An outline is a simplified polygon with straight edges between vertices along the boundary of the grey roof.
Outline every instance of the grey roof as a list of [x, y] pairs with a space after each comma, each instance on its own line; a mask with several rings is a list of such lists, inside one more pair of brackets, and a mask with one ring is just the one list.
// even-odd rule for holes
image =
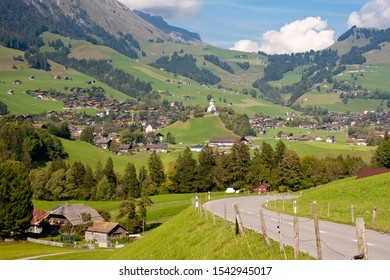
[[49, 214], [49, 218], [51, 216], [62, 216], [66, 218], [73, 226], [78, 225], [85, 224], [85, 222], [82, 218], [82, 213], [86, 213], [91, 215], [91, 220], [97, 220], [104, 221], [104, 220], [96, 210], [87, 206], [83, 204], [70, 204], [66, 203], [65, 205], [59, 205], [54, 208]]

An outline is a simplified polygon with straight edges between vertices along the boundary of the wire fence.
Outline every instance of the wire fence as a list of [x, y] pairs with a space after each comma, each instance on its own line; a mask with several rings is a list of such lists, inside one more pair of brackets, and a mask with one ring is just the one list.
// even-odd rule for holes
[[[302, 238], [295, 230], [306, 223], [315, 224], [315, 219], [310, 217], [304, 218], [299, 218], [297, 227], [295, 229], [294, 219], [280, 212], [278, 220], [273, 216], [262, 213], [267, 223], [277, 223], [277, 227], [265, 225], [262, 229], [262, 223], [260, 215], [256, 213], [244, 211], [236, 211], [231, 207], [224, 206], [224, 209], [214, 209], [214, 206], [208, 207], [203, 207], [202, 202], [200, 198], [194, 198], [192, 201], [193, 209], [198, 211], [199, 215], [208, 219], [212, 218], [214, 224], [216, 223], [215, 216], [219, 216], [223, 219], [225, 224], [227, 222], [236, 224], [236, 234], [238, 234], [238, 227], [237, 223], [242, 217], [245, 222], [244, 227], [259, 232], [265, 228], [267, 229], [266, 235], [271, 234], [276, 241], [275, 237], [279, 236], [280, 248], [284, 250], [283, 240], [288, 241], [290, 247], [294, 246], [294, 239], [296, 247], [298, 244], [313, 243], [309, 246], [314, 246], [321, 247], [326, 248], [328, 252], [331, 252], [338, 257], [332, 257], [338, 259], [356, 259], [356, 255], [350, 256], [340, 250], [334, 245], [329, 244], [319, 236], [307, 237], [305, 233], [306, 239]], [[347, 212], [351, 214], [351, 222], [357, 217], [361, 217], [367, 214], [374, 224], [377, 215], [390, 210], [390, 209], [383, 209], [379, 212], [377, 207], [373, 207], [370, 213], [366, 208], [360, 207], [331, 208], [329, 204], [316, 205], [316, 209], [317, 217], [328, 217], [338, 212], [342, 213]], [[267, 201], [272, 211], [272, 203], [274, 203], [276, 209], [278, 201]], [[313, 214], [314, 210], [312, 205], [308, 205], [309, 212]], [[298, 251], [295, 257], [299, 256], [299, 246], [293, 249]], [[206, 196], [204, 201], [209, 201], [211, 196]], [[317, 257], [322, 260], [322, 255]], [[246, 219], [251, 216], [253, 219]], [[285, 252], [284, 253], [286, 260], [287, 258]], [[239, 214], [239, 219], [236, 218]], [[250, 250], [250, 244], [248, 244]]]

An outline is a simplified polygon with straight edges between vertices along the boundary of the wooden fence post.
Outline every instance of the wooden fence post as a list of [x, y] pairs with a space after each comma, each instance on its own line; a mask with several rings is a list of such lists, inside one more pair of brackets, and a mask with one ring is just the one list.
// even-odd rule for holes
[[377, 206], [374, 206], [373, 211], [372, 221], [372, 225], [375, 225], [376, 223], [377, 208]]
[[265, 244], [268, 246], [270, 246], [270, 242], [268, 236], [267, 230], [266, 228], [264, 216], [263, 211], [261, 208], [259, 212], [260, 216], [260, 220], [262, 233], [264, 240]]
[[216, 222], [214, 210], [213, 204], [212, 206], [212, 211], [213, 223], [215, 226]]
[[351, 205], [351, 215], [352, 223], [355, 223], [354, 214], [354, 207], [355, 206]]
[[281, 228], [281, 224], [282, 220], [281, 218], [281, 214], [279, 211], [278, 216], [278, 227], [277, 225], [279, 237], [280, 248], [280, 252], [284, 251], [284, 246], [282, 237]]
[[234, 206], [235, 212], [235, 216], [236, 230], [236, 234], [239, 233], [240, 233], [241, 236], [245, 236], [245, 232], [244, 231], [242, 222], [241, 217], [238, 206], [236, 203], [232, 206]]
[[294, 254], [296, 260], [299, 256], [299, 218], [296, 216], [294, 216], [293, 224], [294, 226]]
[[364, 260], [368, 260], [368, 254], [367, 243], [366, 239], [365, 226], [364, 219], [362, 218], [357, 218], [356, 221], [356, 231], [357, 237], [358, 251], [359, 255], [363, 257]]
[[319, 260], [322, 260], [322, 254], [321, 243], [319, 226], [318, 213], [317, 208], [317, 204], [315, 200], [312, 205], [313, 205], [314, 220], [315, 232], [316, 237], [317, 255]]
[[227, 220], [226, 222], [227, 216], [226, 205], [226, 201], [224, 204], [224, 226], [226, 229]]

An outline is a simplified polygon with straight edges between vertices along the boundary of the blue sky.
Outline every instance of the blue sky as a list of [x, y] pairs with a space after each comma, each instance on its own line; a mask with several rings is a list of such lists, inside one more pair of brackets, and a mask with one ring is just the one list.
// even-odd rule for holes
[[385, 28], [390, 27], [390, 0], [256, 0], [170, 0], [119, 0], [132, 8], [136, 8], [157, 15], [161, 15], [169, 24], [187, 29], [200, 34], [203, 41], [216, 46], [228, 49], [232, 48], [249, 51], [263, 50], [269, 53], [284, 53], [301, 51], [306, 48], [313, 49], [321, 49], [332, 43], [353, 24], [364, 27], [374, 27]]

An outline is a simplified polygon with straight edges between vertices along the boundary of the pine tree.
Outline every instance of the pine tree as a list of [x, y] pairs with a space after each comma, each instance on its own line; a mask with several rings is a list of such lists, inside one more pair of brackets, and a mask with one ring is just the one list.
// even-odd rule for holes
[[265, 167], [271, 170], [275, 165], [274, 159], [275, 157], [275, 153], [272, 147], [269, 143], [263, 142], [261, 148], [261, 160]]
[[173, 187], [177, 193], [187, 193], [196, 192], [195, 183], [196, 166], [197, 166], [196, 160], [194, 159], [191, 151], [189, 147], [184, 150], [183, 154], [179, 154], [179, 156], [176, 161], [174, 174], [172, 178], [173, 183]]
[[212, 148], [207, 145], [205, 145], [200, 152], [198, 158], [198, 163], [196, 173], [196, 188], [198, 192], [210, 191], [214, 186], [214, 184], [212, 180], [211, 173], [213, 168], [216, 164], [215, 162], [215, 158], [213, 153]]
[[229, 162], [228, 171], [229, 169], [229, 180], [232, 187], [236, 189], [239, 189], [244, 187], [246, 183], [246, 179], [250, 164], [250, 160], [249, 147], [244, 142], [238, 141], [233, 144], [230, 155], [228, 156]]
[[388, 133], [386, 131], [386, 136], [384, 141], [379, 145], [372, 159], [373, 164], [379, 167], [388, 168], [390, 168], [390, 141], [388, 137]]
[[276, 168], [279, 164], [280, 164], [283, 159], [285, 151], [287, 150], [286, 146], [282, 140], [279, 140], [277, 144], [276, 144], [274, 156], [274, 164]]
[[114, 166], [113, 161], [111, 157], [109, 157], [106, 162], [103, 171], [103, 173], [106, 177], [111, 187], [112, 193], [114, 193], [115, 188], [116, 190], [117, 182], [117, 177], [114, 170]]
[[46, 185], [46, 189], [49, 194], [49, 200], [59, 200], [63, 199], [65, 195], [66, 185], [66, 173], [65, 169], [60, 169], [58, 170], [52, 174], [49, 180]]
[[125, 197], [139, 198], [140, 196], [140, 183], [138, 180], [135, 167], [133, 163], [128, 163], [122, 180], [122, 183], [124, 187], [124, 193]]
[[97, 184], [96, 189], [96, 193], [94, 199], [99, 201], [106, 201], [110, 200], [113, 195], [112, 189], [110, 184], [105, 174], [102, 178]]
[[298, 155], [295, 151], [289, 150], [285, 152], [284, 157], [282, 161], [279, 166], [280, 184], [287, 186], [290, 190], [295, 191], [301, 189], [302, 185], [303, 176], [301, 163]]
[[33, 210], [32, 197], [32, 191], [29, 179], [29, 174], [26, 168], [19, 162], [10, 161], [8, 162], [0, 163], [0, 237], [5, 237], [22, 232], [29, 228]]
[[162, 185], [161, 184], [165, 182], [165, 178], [164, 167], [160, 158], [157, 154], [156, 152], [153, 152], [150, 157], [148, 162], [149, 170], [149, 174], [151, 181], [155, 183], [157, 188], [158, 188]]
[[213, 168], [211, 174], [212, 179], [214, 183], [215, 183], [218, 190], [222, 190], [226, 187], [228, 186], [229, 180], [229, 160], [227, 155], [223, 154], [222, 154], [216, 157], [216, 164]]

